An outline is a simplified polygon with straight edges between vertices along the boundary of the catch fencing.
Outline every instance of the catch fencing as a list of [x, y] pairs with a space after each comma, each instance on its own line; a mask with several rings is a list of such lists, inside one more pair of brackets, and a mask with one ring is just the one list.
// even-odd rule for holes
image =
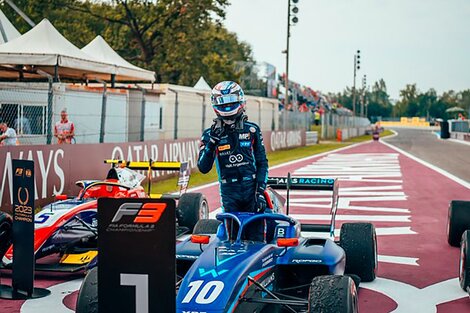
[[322, 130], [321, 139], [331, 139], [336, 138], [339, 128], [345, 134], [348, 136], [342, 136], [342, 140], [357, 136], [365, 134], [366, 130], [370, 125], [370, 121], [368, 118], [362, 117], [342, 115], [335, 114], [334, 112], [327, 112], [322, 115], [321, 124], [322, 122]]

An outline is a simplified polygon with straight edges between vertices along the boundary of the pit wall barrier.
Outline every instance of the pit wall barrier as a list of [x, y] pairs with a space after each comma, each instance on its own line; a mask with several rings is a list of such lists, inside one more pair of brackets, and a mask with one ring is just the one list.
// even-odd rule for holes
[[[0, 147], [1, 178], [0, 183], [0, 198], [1, 210], [10, 212], [13, 197], [12, 192], [13, 173], [11, 159], [26, 159], [35, 161], [35, 182], [36, 206], [41, 206], [52, 201], [55, 194], [64, 194], [75, 197], [80, 189], [74, 183], [83, 179], [98, 180], [104, 179], [110, 167], [103, 163], [103, 159], [120, 159], [138, 161], [142, 160], [177, 161], [187, 161], [192, 169], [196, 169], [200, 141], [199, 137], [190, 139], [119, 143], [60, 145], [44, 145], [8, 146]], [[265, 147], [268, 152], [305, 146], [306, 142], [306, 132], [301, 130], [293, 130], [291, 131], [264, 131], [263, 135]], [[151, 178], [157, 181], [172, 174], [165, 171], [154, 171]]]
[[405, 117], [401, 117], [399, 121], [380, 121], [380, 125], [384, 127], [428, 127], [430, 126], [429, 122], [428, 121], [427, 123], [425, 118], [414, 117], [410, 118]]
[[338, 129], [337, 132], [336, 137], [337, 141], [345, 141], [351, 138], [361, 136], [366, 134], [367, 127], [358, 127], [356, 128], [346, 128]]

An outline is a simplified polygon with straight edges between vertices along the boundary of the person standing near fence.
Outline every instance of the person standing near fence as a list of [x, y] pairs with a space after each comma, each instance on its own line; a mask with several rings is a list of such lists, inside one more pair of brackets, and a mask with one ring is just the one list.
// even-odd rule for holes
[[17, 144], [17, 136], [16, 132], [13, 128], [9, 128], [7, 124], [8, 123], [3, 122], [1, 123], [0, 124], [0, 130], [2, 131], [2, 135], [0, 137], [0, 145], [9, 146], [13, 146]]
[[71, 144], [74, 139], [75, 132], [75, 128], [73, 122], [68, 119], [68, 115], [66, 109], [64, 108], [61, 112], [61, 120], [56, 123], [54, 129], [54, 135], [57, 139], [58, 140], [58, 144]]

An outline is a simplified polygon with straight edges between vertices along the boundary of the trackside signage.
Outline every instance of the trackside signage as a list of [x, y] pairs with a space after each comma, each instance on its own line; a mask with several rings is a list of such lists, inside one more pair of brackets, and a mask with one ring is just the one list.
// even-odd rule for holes
[[[15, 159], [30, 160], [35, 162], [34, 195], [37, 205], [41, 206], [53, 200], [52, 195], [57, 194], [76, 195], [79, 190], [75, 185], [76, 181], [87, 179], [105, 179], [109, 167], [103, 165], [103, 159], [122, 159], [130, 161], [145, 161], [150, 160], [188, 162], [188, 169], [196, 169], [199, 149], [199, 138], [188, 138], [190, 139], [168, 140], [123, 143], [85, 144], [61, 145], [33, 145], [5, 146], [0, 148], [0, 208], [5, 211], [12, 211], [11, 204], [14, 198], [14, 194], [12, 186], [14, 174], [11, 161]], [[263, 131], [264, 142], [267, 152], [291, 148], [305, 145], [305, 131], [297, 130], [293, 131]], [[155, 171], [152, 178], [157, 180], [170, 173], [163, 171]]]
[[99, 247], [98, 286], [98, 297], [99, 312], [142, 313], [175, 312], [175, 244], [176, 231], [175, 226], [175, 200], [139, 199], [122, 199], [100, 198], [98, 202], [98, 243]]
[[19, 290], [23, 291], [30, 296], [33, 292], [34, 286], [34, 229], [34, 162], [25, 160], [12, 160], [12, 167], [14, 171], [13, 186], [14, 195], [13, 202], [13, 261], [12, 286], [14, 290]]

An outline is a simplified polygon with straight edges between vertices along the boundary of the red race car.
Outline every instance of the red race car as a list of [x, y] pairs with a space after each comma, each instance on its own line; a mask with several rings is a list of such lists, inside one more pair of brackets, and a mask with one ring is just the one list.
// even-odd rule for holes
[[[56, 201], [45, 206], [40, 212], [35, 215], [35, 230], [34, 247], [36, 262], [36, 270], [75, 272], [86, 268], [90, 262], [96, 259], [98, 253], [97, 244], [97, 199], [102, 197], [121, 198], [171, 198], [177, 200], [177, 236], [191, 233], [198, 220], [202, 218], [207, 219], [209, 215], [209, 208], [206, 198], [200, 193], [185, 193], [186, 188], [189, 181], [189, 171], [187, 163], [173, 162], [154, 162], [150, 161], [138, 162], [115, 160], [108, 160], [104, 162], [112, 165], [105, 180], [83, 180], [76, 183], [81, 189], [77, 197], [68, 197], [64, 195], [56, 195]], [[181, 171], [178, 183], [181, 189], [179, 194], [166, 194], [150, 195], [150, 181], [147, 193], [141, 185], [146, 176], [137, 171], [147, 170], [150, 178], [152, 170]], [[12, 218], [3, 212], [0, 216], [0, 251], [4, 267], [9, 267], [13, 259], [13, 250], [11, 244], [11, 234]]]

